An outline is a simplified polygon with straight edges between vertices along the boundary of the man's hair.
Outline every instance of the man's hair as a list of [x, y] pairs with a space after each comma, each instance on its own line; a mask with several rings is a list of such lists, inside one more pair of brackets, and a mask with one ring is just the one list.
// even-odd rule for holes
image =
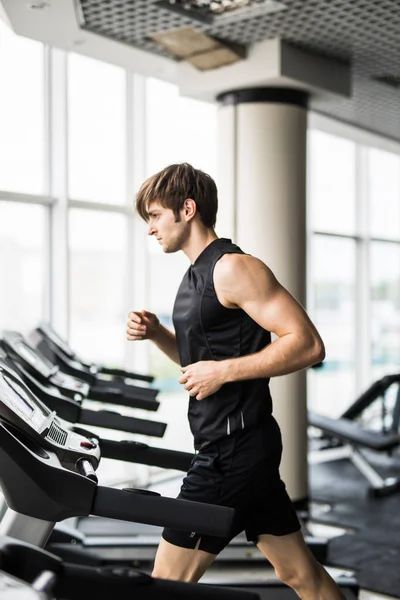
[[136, 196], [136, 210], [145, 221], [149, 220], [148, 210], [151, 203], [156, 200], [162, 207], [172, 209], [174, 213], [176, 221], [180, 220], [179, 212], [182, 208], [186, 199], [193, 199], [196, 203], [198, 213], [202, 222], [206, 227], [211, 228], [215, 226], [218, 204], [217, 188], [213, 179], [207, 174], [200, 170], [196, 169], [187, 163], [170, 165], [147, 179], [140, 188]]

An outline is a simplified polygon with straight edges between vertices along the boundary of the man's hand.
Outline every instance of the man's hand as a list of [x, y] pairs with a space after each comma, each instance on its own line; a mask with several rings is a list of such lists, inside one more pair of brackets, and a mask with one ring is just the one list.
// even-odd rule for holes
[[218, 391], [225, 382], [225, 374], [224, 361], [200, 361], [181, 368], [183, 374], [179, 379], [179, 383], [184, 385], [184, 388], [189, 391], [189, 395], [199, 400], [203, 399]]
[[154, 339], [160, 324], [159, 320], [156, 315], [146, 310], [140, 311], [133, 311], [128, 314], [127, 331], [126, 329], [127, 340], [132, 341], [150, 339]]

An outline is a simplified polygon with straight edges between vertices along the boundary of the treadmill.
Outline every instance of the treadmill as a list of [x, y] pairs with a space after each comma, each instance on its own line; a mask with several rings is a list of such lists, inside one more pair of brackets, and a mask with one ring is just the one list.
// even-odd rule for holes
[[149, 576], [129, 568], [116, 567], [99, 569], [78, 566], [65, 563], [53, 555], [24, 542], [5, 536], [0, 536], [0, 596], [2, 600], [54, 600], [59, 597], [65, 600], [85, 600], [89, 597], [93, 597], [97, 600], [108, 600], [117, 594], [119, 600], [187, 600], [188, 596], [194, 600], [255, 600], [260, 597], [255, 594], [239, 592], [232, 590], [203, 585], [153, 579]]
[[[0, 368], [0, 483], [9, 508], [0, 526], [0, 535], [7, 535], [40, 547], [44, 545], [54, 527], [55, 522], [72, 516], [92, 514], [120, 520], [139, 522], [220, 536], [229, 535], [234, 520], [234, 510], [226, 507], [163, 497], [155, 491], [128, 489], [118, 490], [98, 485], [96, 472], [100, 459], [100, 448], [93, 439], [67, 428], [63, 422], [32, 394], [19, 377], [3, 363]], [[296, 597], [293, 591], [282, 584], [274, 583], [276, 590], [270, 587], [250, 586], [255, 590], [268, 590], [264, 597], [270, 600], [288, 600]], [[358, 588], [356, 582], [343, 580], [341, 586], [347, 600], [357, 598]], [[237, 598], [247, 599], [246, 586], [237, 591]], [[51, 433], [55, 429], [63, 434], [55, 440]], [[230, 589], [231, 598], [235, 597]]]
[[[53, 532], [48, 547], [58, 555], [69, 560], [90, 564], [106, 564], [113, 562], [128, 564], [147, 565], [153, 561], [158, 545], [162, 529], [138, 524], [119, 524], [112, 520], [76, 518], [68, 523], [59, 524]], [[127, 462], [143, 464], [186, 472], [194, 456], [190, 453], [151, 447], [143, 443], [131, 441], [118, 441], [100, 439], [100, 443], [103, 456]], [[265, 560], [260, 552], [242, 533], [235, 537], [219, 556], [218, 560], [226, 561], [245, 562]], [[65, 399], [61, 399], [61, 404], [59, 408], [51, 395], [52, 390], [32, 386], [32, 382], [24, 371], [21, 376], [30, 389], [62, 417], [74, 423], [74, 415], [66, 414]], [[306, 540], [313, 553], [320, 562], [325, 562], [327, 550], [327, 539], [313, 536], [304, 531]], [[140, 421], [138, 428], [129, 430], [140, 433], [149, 432], [144, 427], [145, 423]], [[180, 479], [175, 477], [173, 484], [178, 489], [172, 490], [172, 496], [176, 496], [179, 490]], [[93, 418], [84, 420], [78, 420], [87, 424], [98, 424]], [[21, 374], [18, 362], [14, 362], [11, 366]], [[105, 426], [109, 425], [107, 412], [104, 416]], [[96, 417], [105, 411], [93, 413]], [[67, 400], [67, 408], [70, 408], [71, 401]], [[125, 421], [120, 429], [126, 428]], [[118, 419], [125, 419], [119, 415]], [[118, 429], [118, 421], [115, 428]], [[167, 495], [171, 495], [170, 489]]]
[[[163, 437], [167, 426], [166, 423], [132, 417], [128, 417], [107, 409], [93, 410], [83, 406], [83, 401], [90, 398], [90, 385], [64, 373], [33, 348], [20, 334], [15, 332], [5, 331], [0, 339], [0, 346], [14, 364], [20, 375], [36, 395], [42, 398], [48, 406], [64, 419], [72, 423], [76, 423], [156, 437]], [[111, 401], [116, 401], [116, 397], [112, 396]], [[107, 403], [111, 400], [107, 397]]]
[[[53, 531], [48, 547], [58, 555], [71, 561], [88, 564], [104, 564], [115, 563], [134, 564], [138, 566], [146, 566], [154, 560], [162, 529], [146, 525], [119, 523], [105, 519], [91, 519], [80, 518], [60, 525]], [[189, 453], [149, 447], [148, 445], [131, 441], [115, 441], [100, 439], [100, 445], [103, 456], [132, 463], [132, 462], [187, 472], [194, 455]], [[233, 539], [218, 557], [219, 561], [231, 562], [258, 563], [265, 560], [260, 551], [250, 542], [246, 540], [243, 532]], [[306, 541], [313, 553], [320, 562], [326, 562], [327, 540], [313, 536], [304, 531]], [[179, 478], [175, 478], [175, 486], [180, 484]], [[178, 490], [173, 490], [172, 495], [176, 497]]]
[[2, 338], [9, 351], [18, 355], [24, 359], [29, 367], [33, 363], [40, 358], [41, 362], [45, 362], [47, 366], [46, 373], [39, 372], [39, 378], [47, 379], [61, 391], [66, 396], [77, 399], [89, 398], [96, 401], [104, 402], [152, 411], [157, 411], [159, 407], [159, 402], [155, 400], [154, 392], [158, 391], [143, 388], [121, 389], [108, 385], [98, 386], [69, 373], [59, 366], [54, 356], [47, 357], [17, 331], [2, 331]]
[[154, 400], [159, 390], [147, 386], [155, 379], [151, 376], [129, 372], [119, 369], [112, 369], [99, 365], [88, 363], [72, 351], [66, 340], [60, 337], [52, 327], [47, 323], [42, 322], [29, 334], [28, 338], [32, 345], [43, 353], [48, 359], [57, 364], [66, 372], [85, 381], [99, 389], [110, 387], [118, 389], [123, 393], [131, 394], [134, 391], [139, 394]]

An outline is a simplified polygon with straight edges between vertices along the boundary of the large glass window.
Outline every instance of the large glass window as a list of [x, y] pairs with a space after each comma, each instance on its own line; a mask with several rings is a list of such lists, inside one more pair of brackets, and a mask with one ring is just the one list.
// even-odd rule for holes
[[311, 130], [308, 140], [310, 149], [309, 154], [311, 176], [309, 182], [309, 197], [311, 202], [312, 220], [312, 230], [345, 234], [354, 234], [356, 226], [355, 217], [356, 213], [355, 190], [355, 143], [318, 130]]
[[371, 262], [371, 307], [372, 319], [371, 323], [372, 363], [372, 375], [375, 380], [386, 374], [393, 374], [399, 372], [400, 358], [400, 244], [396, 244], [381, 242], [372, 242], [370, 254]]
[[0, 279], [1, 283], [0, 300], [0, 328], [14, 329], [26, 333], [36, 325], [39, 320], [43, 318], [45, 286], [46, 244], [46, 208], [38, 205], [19, 204], [12, 202], [0, 201]]
[[325, 343], [326, 355], [322, 368], [315, 370], [309, 369], [309, 409], [335, 417], [340, 415], [355, 398], [356, 389], [355, 370], [355, 314], [356, 308], [355, 299], [356, 247], [354, 239], [337, 238], [315, 234], [312, 245], [312, 293], [313, 319]]
[[0, 103], [0, 190], [36, 194], [44, 194], [44, 61], [42, 44], [15, 35], [0, 18], [0, 80], [1, 84]]
[[146, 148], [146, 156], [147, 174], [150, 175], [175, 162], [189, 162], [195, 167], [203, 170], [212, 176], [216, 177], [217, 147], [217, 110], [216, 105], [179, 96], [178, 87], [174, 85], [149, 77], [146, 82], [146, 129], [147, 133]]
[[127, 228], [126, 217], [122, 215], [91, 210], [71, 209], [69, 220], [70, 258], [70, 330], [71, 346], [84, 356], [93, 361], [105, 362], [115, 365], [122, 365], [124, 356], [125, 332], [126, 315], [128, 311], [125, 288], [126, 268], [126, 234]]
[[81, 200], [87, 200], [112, 204], [120, 204], [125, 202], [125, 184], [126, 162], [125, 136], [126, 122], [125, 94], [126, 86], [124, 69], [75, 54], [70, 54], [68, 61], [68, 104], [69, 108], [68, 129], [69, 153], [69, 197]]
[[370, 232], [373, 237], [388, 238], [400, 240], [400, 156], [379, 150], [371, 148], [368, 152], [368, 191], [370, 202]]

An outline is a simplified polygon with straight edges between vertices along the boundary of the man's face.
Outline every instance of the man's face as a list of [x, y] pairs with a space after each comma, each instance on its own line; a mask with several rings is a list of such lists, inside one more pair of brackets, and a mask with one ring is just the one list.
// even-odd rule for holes
[[152, 202], [149, 207], [148, 212], [149, 216], [148, 227], [148, 235], [154, 235], [162, 246], [164, 253], [172, 253], [182, 249], [184, 243], [187, 238], [188, 232], [188, 226], [185, 220], [181, 218], [177, 223], [172, 209], [164, 208], [157, 202]]

